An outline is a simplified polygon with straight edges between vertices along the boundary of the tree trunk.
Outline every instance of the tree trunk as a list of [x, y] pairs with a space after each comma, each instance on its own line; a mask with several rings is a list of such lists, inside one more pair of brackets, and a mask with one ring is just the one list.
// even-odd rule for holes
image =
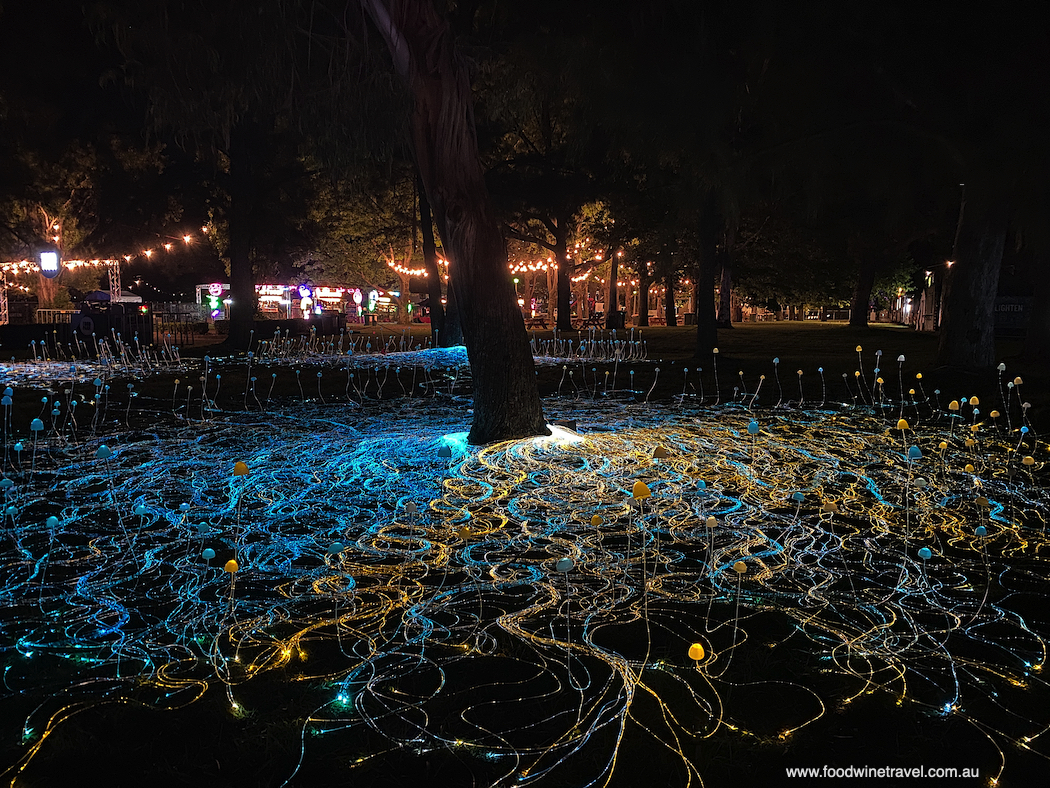
[[441, 347], [453, 347], [466, 345], [465, 344], [458, 300], [452, 278], [446, 284], [445, 327], [445, 332], [441, 340]]
[[[59, 284], [58, 280], [46, 277], [38, 271], [36, 292], [38, 300], [38, 308], [54, 308], [58, 288]], [[67, 270], [62, 267], [61, 271]]]
[[573, 263], [568, 256], [568, 232], [567, 223], [560, 216], [555, 229], [554, 255], [557, 267], [557, 329], [561, 331], [572, 331], [571, 298], [571, 279], [573, 268]]
[[474, 389], [474, 417], [468, 440], [475, 444], [548, 434], [538, 392], [534, 364], [523, 318], [515, 300], [503, 236], [486, 187], [478, 151], [471, 90], [466, 66], [455, 50], [453, 32], [429, 0], [361, 0], [389, 46], [397, 70], [413, 93], [412, 137], [416, 161], [429, 201], [438, 217], [444, 245], [451, 254], [451, 280], [457, 299]]
[[639, 284], [638, 295], [638, 316], [637, 325], [640, 327], [649, 327], [649, 290], [652, 280], [648, 272], [648, 268], [645, 262], [639, 262], [638, 280]]
[[608, 291], [606, 303], [605, 325], [606, 329], [613, 329], [617, 327], [618, 314], [619, 308], [618, 287], [617, 282], [619, 266], [619, 258], [614, 252], [610, 259], [610, 278], [608, 284]]
[[1003, 218], [984, 215], [976, 218], [966, 218], [961, 225], [954, 264], [949, 271], [945, 287], [943, 320], [940, 333], [937, 364], [967, 371], [990, 369], [995, 363], [994, 326], [994, 307], [1005, 240], [1007, 223]]
[[717, 347], [717, 327], [713, 288], [715, 276], [718, 266], [717, 243], [718, 227], [718, 215], [713, 199], [704, 208], [699, 227], [700, 257], [696, 273], [696, 297], [695, 302], [696, 324], [696, 346], [694, 358], [701, 367], [712, 365], [714, 348]]
[[675, 278], [672, 272], [667, 272], [664, 277], [664, 284], [665, 288], [664, 301], [665, 323], [668, 326], [677, 326], [674, 299], [674, 286]]
[[721, 256], [721, 274], [719, 290], [719, 302], [716, 322], [717, 328], [732, 328], [731, 303], [733, 265], [735, 256], [735, 244], [737, 224], [735, 219], [726, 223], [724, 244]]
[[445, 337], [445, 310], [441, 302], [442, 292], [440, 273], [437, 262], [437, 256], [431, 211], [421, 179], [417, 173], [417, 191], [424, 263], [424, 268], [427, 273], [428, 300], [430, 304], [431, 334], [431, 342], [434, 347], [440, 346]]
[[[454, 259], [447, 245], [444, 250], [450, 273], [450, 277], [445, 287], [446, 293], [444, 336], [440, 339], [442, 347], [454, 347], [464, 345], [463, 331], [455, 288], [451, 273], [455, 265]], [[443, 239], [449, 237], [449, 232], [443, 215], [438, 214], [433, 217], [439, 234]]]
[[855, 328], [868, 328], [868, 317], [870, 309], [871, 295], [879, 262], [878, 255], [870, 251], [863, 251], [858, 255], [859, 269], [851, 300], [851, 307], [849, 325]]
[[[1043, 276], [1036, 275], [1035, 280], [1034, 294], [1022, 355], [1027, 360], [1045, 364], [1050, 355], [1050, 276], [1050, 272], [1044, 272]], [[1047, 261], [1043, 258], [1044, 267]]]
[[251, 256], [253, 215], [255, 210], [256, 194], [255, 171], [252, 159], [253, 142], [251, 121], [243, 121], [231, 130], [229, 152], [230, 171], [229, 190], [230, 207], [228, 221], [230, 272], [230, 310], [229, 333], [225, 344], [232, 349], [247, 350], [250, 342], [256, 308], [256, 298], [254, 273]]

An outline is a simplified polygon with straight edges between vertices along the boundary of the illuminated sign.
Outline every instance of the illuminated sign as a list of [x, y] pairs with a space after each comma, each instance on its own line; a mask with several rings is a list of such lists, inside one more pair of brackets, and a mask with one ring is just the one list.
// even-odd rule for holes
[[284, 298], [290, 287], [281, 285], [273, 285], [265, 284], [263, 285], [257, 285], [256, 289], [259, 294], [264, 297], [268, 296]]
[[224, 289], [222, 283], [213, 283], [208, 286], [208, 291], [210, 295], [214, 297], [218, 297], [222, 295]]
[[40, 253], [39, 260], [39, 269], [41, 274], [47, 278], [54, 278], [58, 276], [60, 272], [60, 260], [58, 252], [54, 251], [45, 251]]

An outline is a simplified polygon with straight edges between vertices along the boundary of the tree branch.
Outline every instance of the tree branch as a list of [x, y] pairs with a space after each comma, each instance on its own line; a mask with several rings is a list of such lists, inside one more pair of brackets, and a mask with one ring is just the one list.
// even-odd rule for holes
[[388, 8], [382, 0], [361, 0], [362, 4], [388, 45], [392, 55], [396, 72], [407, 82], [411, 79], [409, 70], [411, 57], [408, 45], [397, 25], [393, 22]]
[[552, 252], [557, 250], [554, 245], [541, 239], [529, 236], [519, 232], [509, 225], [504, 225], [504, 236], [520, 241], [537, 245], [547, 249]]

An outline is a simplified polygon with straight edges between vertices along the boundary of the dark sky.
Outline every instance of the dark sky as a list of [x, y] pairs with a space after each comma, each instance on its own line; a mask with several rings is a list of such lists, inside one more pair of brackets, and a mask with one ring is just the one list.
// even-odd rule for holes
[[[116, 135], [131, 149], [158, 137], [147, 128], [145, 102], [122, 82], [120, 53], [98, 46], [88, 25], [84, 4], [75, 0], [16, 1], [4, 3], [0, 15], [0, 96], [4, 100], [6, 133], [11, 137], [29, 142], [44, 160], [57, 160], [74, 140], [103, 150]], [[168, 234], [199, 231], [206, 218], [201, 193], [181, 193], [186, 184], [201, 180], [190, 156], [168, 143], [168, 170], [145, 186], [152, 194], [117, 188], [111, 190], [109, 207], [94, 241], [98, 253], [111, 255], [136, 247], [154, 247], [167, 240], [135, 217], [162, 211], [171, 192], [187, 208], [182, 221], [167, 227]], [[125, 285], [141, 276], [169, 294], [189, 292], [190, 285], [226, 277], [215, 254], [206, 244], [178, 257], [177, 264], [139, 259], [126, 266]], [[9, 181], [6, 187], [17, 189], [18, 173], [0, 171]]]

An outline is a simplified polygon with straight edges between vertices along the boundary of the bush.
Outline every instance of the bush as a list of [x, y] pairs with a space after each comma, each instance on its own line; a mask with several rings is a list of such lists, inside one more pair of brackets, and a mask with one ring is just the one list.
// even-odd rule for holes
[[229, 332], [229, 319], [218, 319], [214, 321], [215, 328], [217, 333], [221, 335], [227, 335]]

